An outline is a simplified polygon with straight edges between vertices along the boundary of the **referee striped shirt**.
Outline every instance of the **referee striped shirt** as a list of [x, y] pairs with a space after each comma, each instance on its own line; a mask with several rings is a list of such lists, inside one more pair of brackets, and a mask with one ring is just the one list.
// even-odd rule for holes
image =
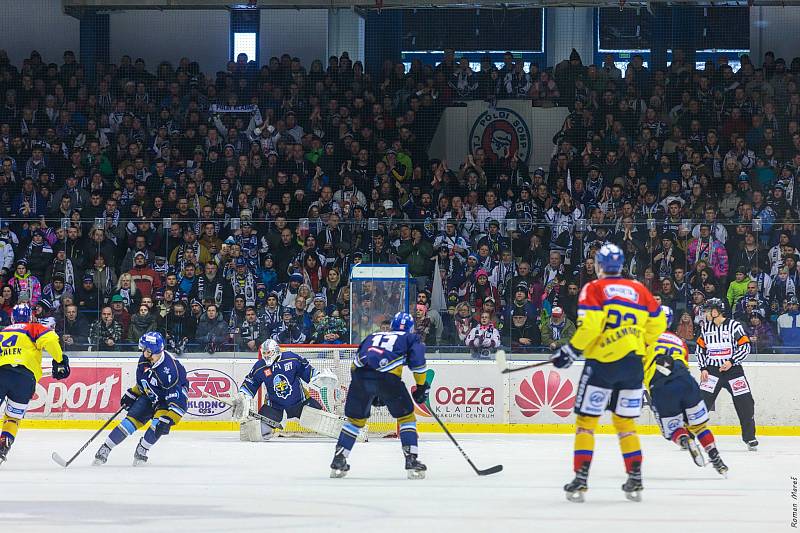
[[701, 332], [696, 344], [695, 354], [701, 369], [720, 366], [729, 359], [734, 365], [741, 363], [751, 352], [751, 342], [742, 325], [738, 321], [727, 318], [722, 324], [717, 325], [710, 321], [703, 322], [701, 326]]

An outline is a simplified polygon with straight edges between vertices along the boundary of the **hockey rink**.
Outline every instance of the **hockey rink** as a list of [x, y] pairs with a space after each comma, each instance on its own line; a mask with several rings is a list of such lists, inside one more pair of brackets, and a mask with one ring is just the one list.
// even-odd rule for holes
[[560, 487], [572, 477], [572, 435], [456, 435], [479, 469], [502, 463], [506, 470], [493, 476], [478, 478], [444, 435], [421, 435], [420, 459], [429, 466], [428, 479], [417, 481], [406, 480], [399, 441], [386, 439], [357, 444], [350, 459], [351, 471], [344, 480], [328, 478], [334, 441], [279, 439], [266, 443], [241, 443], [233, 432], [175, 432], [162, 439], [150, 454], [150, 463], [139, 468], [130, 466], [138, 434], [115, 449], [105, 467], [91, 467], [92, 456], [103, 439], [99, 439], [66, 470], [56, 465], [49, 456], [55, 450], [68, 459], [93, 432], [87, 431], [21, 430], [7, 463], [0, 467], [0, 530], [11, 533], [39, 531], [88, 532], [336, 531], [379, 532], [465, 531], [614, 532], [771, 532], [792, 530], [793, 477], [800, 475], [800, 438], [763, 437], [758, 453], [749, 452], [736, 437], [719, 437], [720, 450], [730, 469], [729, 479], [722, 479], [710, 466], [702, 469], [692, 463], [688, 454], [657, 436], [643, 436], [645, 490], [642, 503], [626, 502], [620, 487], [625, 478], [615, 436], [599, 435], [585, 504], [567, 503]]

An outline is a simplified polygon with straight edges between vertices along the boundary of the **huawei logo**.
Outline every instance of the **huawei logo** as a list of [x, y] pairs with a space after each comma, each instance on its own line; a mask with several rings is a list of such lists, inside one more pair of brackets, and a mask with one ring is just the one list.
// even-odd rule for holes
[[574, 388], [571, 381], [566, 380], [562, 383], [560, 373], [550, 370], [545, 383], [545, 372], [540, 370], [535, 372], [531, 378], [522, 381], [519, 391], [515, 396], [515, 402], [525, 417], [532, 417], [540, 413], [545, 406], [549, 406], [553, 413], [563, 418], [569, 417], [575, 402]]

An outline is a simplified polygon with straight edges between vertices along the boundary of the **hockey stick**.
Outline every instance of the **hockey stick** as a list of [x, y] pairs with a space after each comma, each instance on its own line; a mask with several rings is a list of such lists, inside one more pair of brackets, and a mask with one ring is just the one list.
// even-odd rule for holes
[[456, 440], [447, 428], [443, 421], [442, 421], [428, 402], [426, 405], [428, 407], [428, 411], [451, 441], [476, 473], [478, 476], [484, 476], [494, 474], [503, 471], [503, 465], [496, 465], [486, 469], [478, 469]]
[[[456, 447], [464, 458], [476, 473], [478, 476], [484, 476], [494, 474], [503, 471], [503, 465], [496, 465], [486, 469], [481, 469], [477, 468], [470, 458], [464, 451], [443, 422], [439, 417], [431, 406], [429, 400], [426, 403], [427, 410]], [[432, 382], [434, 373], [433, 370], [428, 370], [426, 374], [426, 383], [430, 384]]]
[[57, 464], [65, 468], [66, 468], [90, 445], [98, 435], [108, 427], [125, 408], [124, 405], [106, 421], [100, 429], [95, 432], [85, 444], [66, 462], [57, 452], [53, 452], [51, 457]]
[[[283, 426], [279, 423], [252, 410], [248, 410], [248, 415], [253, 418], [257, 419], [263, 422], [273, 429], [284, 430]], [[231, 400], [218, 397], [210, 393], [203, 391], [203, 395], [210, 397], [222, 403], [231, 407], [234, 407], [234, 402]]]
[[498, 350], [495, 355], [495, 361], [499, 368], [502, 374], [507, 374], [521, 371], [546, 365], [553, 363], [550, 360], [542, 361], [516, 368], [509, 368], [507, 365], [506, 353], [502, 350]]

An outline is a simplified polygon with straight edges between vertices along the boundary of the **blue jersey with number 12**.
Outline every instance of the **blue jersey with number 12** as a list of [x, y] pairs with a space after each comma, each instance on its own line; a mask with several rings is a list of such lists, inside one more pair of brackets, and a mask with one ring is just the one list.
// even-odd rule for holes
[[404, 365], [417, 375], [426, 372], [425, 346], [416, 334], [403, 331], [391, 331], [374, 333], [366, 337], [359, 347], [358, 352], [354, 360], [355, 368], [368, 368], [382, 373], [390, 372], [400, 376]]

